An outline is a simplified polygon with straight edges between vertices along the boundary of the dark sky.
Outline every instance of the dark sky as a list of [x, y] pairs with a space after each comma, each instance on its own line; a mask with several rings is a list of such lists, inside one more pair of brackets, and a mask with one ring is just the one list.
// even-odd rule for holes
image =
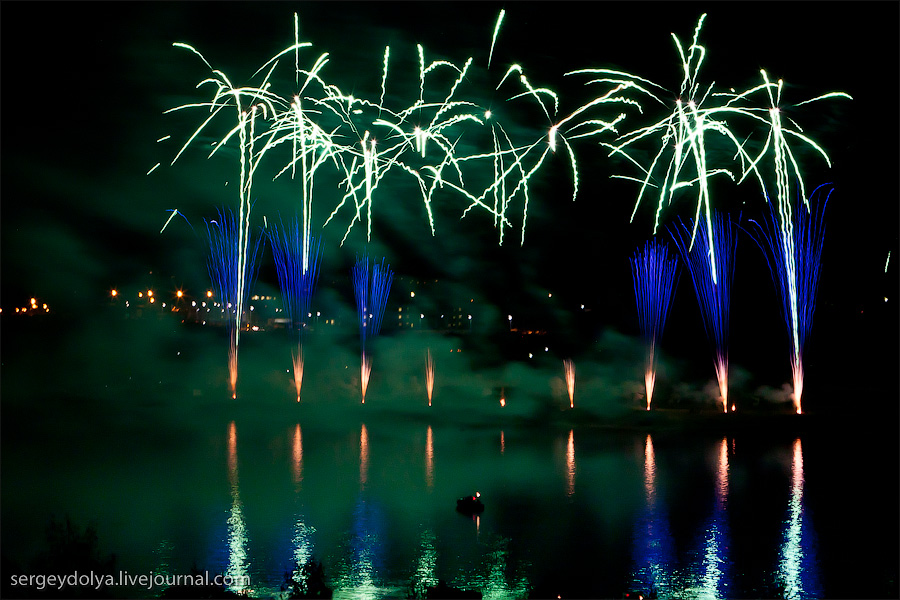
[[[237, 169], [234, 152], [208, 160], [198, 144], [172, 166], [168, 164], [202, 118], [202, 111], [166, 115], [162, 112], [186, 102], [209, 100], [208, 90], [194, 87], [208, 72], [197, 57], [171, 44], [188, 42], [237, 83], [245, 83], [254, 70], [293, 40], [293, 12], [300, 12], [301, 38], [315, 44], [303, 57], [307, 66], [324, 51], [331, 55], [323, 75], [342, 89], [362, 97], [378, 98], [384, 45], [391, 45], [390, 93], [409, 96], [417, 84], [415, 43], [424, 46], [427, 60], [474, 61], [468, 84], [493, 111], [505, 111], [512, 135], [539, 132], [548, 122], [524, 100], [505, 101], [520, 89], [510, 83], [493, 90], [508, 65], [519, 62], [532, 83], [559, 91], [561, 115], [590, 100], [596, 90], [564, 72], [593, 67], [624, 69], [675, 90], [682, 79], [671, 31], [688, 44], [700, 13], [709, 13], [700, 39], [708, 51], [701, 81], [742, 89], [759, 82], [759, 68], [786, 80], [785, 103], [798, 102], [835, 89], [852, 94], [854, 101], [831, 100], [794, 113], [805, 132], [824, 146], [834, 162], [830, 171], [818, 157], [806, 156], [802, 165], [809, 187], [832, 181], [836, 190], [829, 205], [820, 304], [833, 307], [830, 319], [848, 329], [852, 316], [897, 291], [898, 229], [898, 4], [894, 2], [615, 3], [513, 2], [38, 3], [4, 2], [2, 72], [2, 308], [9, 310], [33, 295], [72, 313], [100, 302], [111, 287], [143, 286], [152, 276], [190, 289], [207, 286], [204, 219], [213, 218], [217, 207], [235, 207]], [[435, 238], [430, 235], [421, 201], [386, 183], [376, 201], [372, 254], [387, 257], [399, 274], [442, 278], [505, 311], [535, 305], [556, 290], [560, 311], [582, 302], [607, 312], [608, 322], [635, 330], [628, 255], [652, 233], [651, 210], [645, 206], [629, 224], [637, 186], [608, 176], [637, 173], [605, 157], [591, 140], [573, 141], [582, 181], [574, 204], [567, 159], [558, 153], [532, 181], [525, 245], [518, 245], [518, 229], [509, 230], [501, 249], [491, 219], [482, 212], [458, 221], [465, 206], [456, 196], [439, 196]], [[733, 312], [765, 312], [778, 321], [771, 284], [757, 248], [746, 239], [741, 250]], [[354, 255], [368, 248], [358, 224], [342, 249], [338, 247], [350, 214], [342, 213], [325, 231], [324, 281], [344, 277]], [[759, 211], [760, 194], [752, 184], [714, 186], [713, 202], [724, 211]], [[259, 185], [254, 216], [291, 215], [296, 208], [287, 187]], [[485, 68], [498, 9], [507, 10], [489, 71]], [[317, 192], [318, 219], [331, 210], [336, 199], [327, 189]], [[681, 197], [670, 214], [692, 214], [691, 197]], [[162, 235], [160, 229], [174, 207], [190, 220], [175, 219]], [[896, 351], [896, 329], [880, 341]], [[271, 265], [263, 266], [261, 282], [274, 282]], [[521, 205], [510, 209], [518, 228]], [[893, 253], [889, 274], [883, 272], [889, 250]], [[681, 293], [686, 302], [692, 295], [685, 280]]]

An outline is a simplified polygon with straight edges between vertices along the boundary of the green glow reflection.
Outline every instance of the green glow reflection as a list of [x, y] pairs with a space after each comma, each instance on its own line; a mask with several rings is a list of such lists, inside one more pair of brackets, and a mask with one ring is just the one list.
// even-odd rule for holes
[[705, 533], [705, 548], [703, 566], [702, 589], [701, 598], [714, 598], [719, 597], [720, 588], [727, 588], [727, 582], [723, 581], [724, 571], [727, 565], [728, 528], [726, 518], [729, 487], [729, 474], [728, 443], [727, 438], [723, 438], [719, 446], [716, 475], [716, 498], [714, 511], [708, 527]]
[[647, 434], [644, 446], [644, 481], [645, 503], [644, 511], [637, 517], [633, 537], [634, 572], [631, 582], [635, 589], [655, 593], [664, 598], [669, 597], [673, 590], [678, 589], [683, 578], [680, 572], [674, 568], [675, 563], [673, 539], [670, 531], [666, 508], [663, 496], [657, 488], [657, 469], [654, 447], [651, 435]]
[[412, 591], [415, 597], [424, 597], [428, 587], [432, 587], [437, 586], [438, 580], [436, 568], [437, 562], [437, 552], [435, 547], [436, 537], [432, 530], [427, 529], [422, 532], [420, 540], [419, 554], [417, 559], [415, 573], [413, 577], [412, 587]]
[[336, 569], [336, 576], [332, 584], [334, 591], [333, 597], [360, 600], [372, 600], [378, 598], [396, 598], [403, 590], [384, 586], [379, 573], [382, 569], [384, 537], [383, 533], [384, 527], [383, 516], [379, 507], [362, 495], [358, 500], [354, 511], [352, 531], [347, 542], [348, 547]]
[[292, 575], [292, 579], [302, 586], [306, 583], [302, 579], [302, 568], [313, 556], [313, 550], [312, 537], [316, 530], [315, 528], [306, 524], [303, 519], [303, 515], [298, 515], [297, 520], [293, 527], [292, 545], [293, 549], [293, 558], [295, 569]]
[[248, 540], [242, 510], [242, 504], [239, 491], [238, 466], [236, 444], [236, 427], [233, 420], [229, 425], [228, 452], [229, 482], [231, 487], [232, 504], [227, 522], [229, 555], [227, 568], [224, 575], [236, 583], [228, 588], [237, 593], [245, 593], [249, 591], [247, 584], [249, 577]]
[[508, 538], [499, 537], [488, 544], [490, 550], [486, 555], [479, 572], [470, 577], [456, 577], [453, 585], [462, 589], [478, 589], [482, 594], [483, 600], [502, 600], [524, 598], [528, 596], [529, 590], [528, 580], [524, 574], [529, 565], [519, 564], [510, 572], [509, 564]]
[[820, 597], [821, 591], [818, 585], [817, 570], [817, 563], [813, 550], [813, 532], [807, 521], [804, 508], [804, 476], [803, 457], [801, 440], [797, 437], [793, 444], [791, 475], [791, 494], [786, 519], [784, 524], [783, 541], [780, 553], [778, 571], [780, 581], [784, 588], [782, 596], [787, 599], [814, 597]]

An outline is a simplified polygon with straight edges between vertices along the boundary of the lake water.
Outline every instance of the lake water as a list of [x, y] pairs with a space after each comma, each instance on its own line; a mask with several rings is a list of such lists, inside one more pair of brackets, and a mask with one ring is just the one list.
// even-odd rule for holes
[[[368, 402], [310, 396], [297, 405], [288, 394], [260, 396], [250, 389], [234, 402], [222, 385], [195, 394], [192, 386], [150, 388], [148, 381], [127, 385], [115, 374], [105, 379], [114, 390], [98, 398], [49, 371], [26, 382], [5, 364], [2, 471], [2, 549], [5, 558], [23, 566], [43, 548], [44, 530], [51, 517], [70, 517], [77, 526], [95, 525], [101, 554], [116, 554], [116, 570], [189, 574], [192, 566], [215, 573], [249, 576], [249, 585], [234, 588], [257, 597], [279, 595], [287, 570], [311, 557], [322, 562], [326, 582], [340, 598], [402, 597], [442, 581], [457, 588], [480, 591], [485, 598], [561, 597], [621, 597], [631, 590], [666, 597], [896, 597], [898, 553], [898, 463], [896, 423], [860, 417], [859, 412], [818, 419], [809, 415], [742, 421], [740, 427], [723, 427], [721, 418], [708, 427], [663, 426], [665, 421], [625, 419], [627, 427], [604, 427], [586, 413], [556, 409], [539, 418], [521, 419], [492, 401], [492, 410], [471, 414], [465, 399], [444, 388], [430, 409], [418, 395], [415, 410], [400, 410], [375, 380]], [[486, 508], [476, 519], [456, 512], [455, 498], [479, 491]], [[40, 401], [15, 401], [28, 386], [41, 387]], [[152, 597], [161, 590], [114, 589], [116, 595]], [[168, 369], [168, 382], [191, 379], [191, 373]], [[701, 418], [681, 413], [678, 422]]]

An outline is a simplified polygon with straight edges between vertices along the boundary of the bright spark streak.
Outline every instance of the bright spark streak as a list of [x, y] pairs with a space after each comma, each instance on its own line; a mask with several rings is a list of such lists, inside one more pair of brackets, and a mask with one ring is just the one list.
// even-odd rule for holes
[[[388, 67], [390, 50], [389, 46], [386, 46], [385, 49], [383, 61], [383, 68], [381, 84], [381, 95], [379, 103], [379, 109], [383, 106], [384, 102], [385, 89], [388, 72]], [[379, 117], [380, 115], [380, 109], [379, 111]]]
[[151, 174], [154, 171], [159, 167], [161, 163], [157, 163], [145, 174], [147, 175]]
[[176, 209], [172, 209], [172, 213], [166, 221], [161, 230], [160, 229], [160, 234], [164, 231], [172, 219], [178, 214], [178, 210]]
[[505, 15], [505, 9], [501, 9], [498, 16], [493, 33], [492, 37], [487, 66], [490, 68], [491, 61], [494, 48], [496, 40], [498, 36], [502, 21]]
[[887, 255], [886, 261], [885, 263], [884, 272], [887, 273], [889, 263], [890, 259], [891, 251], [889, 251]]

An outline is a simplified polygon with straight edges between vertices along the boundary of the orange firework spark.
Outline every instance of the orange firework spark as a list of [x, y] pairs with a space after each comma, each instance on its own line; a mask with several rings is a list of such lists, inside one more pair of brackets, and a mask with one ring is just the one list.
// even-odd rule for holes
[[229, 350], [228, 364], [229, 374], [229, 381], [233, 399], [236, 399], [236, 385], [238, 377], [237, 370], [237, 346], [233, 338], [232, 339]]
[[371, 359], [364, 354], [362, 354], [361, 361], [361, 382], [362, 402], [364, 405], [371, 371]]
[[567, 388], [568, 394], [570, 401], [570, 408], [574, 408], [575, 371], [573, 360], [567, 358], [564, 362], [564, 366]]
[[297, 402], [300, 402], [301, 396], [301, 389], [303, 376], [304, 360], [302, 350], [302, 346], [298, 344], [298, 349], [296, 353], [292, 353], [294, 382], [297, 395]]
[[647, 406], [646, 410], [650, 410], [655, 381], [655, 369], [647, 369], [645, 372], [645, 382], [647, 401]]
[[432, 401], [434, 382], [434, 364], [432, 355], [429, 348], [426, 355], [426, 384], [428, 401], [428, 405], [432, 406]]

